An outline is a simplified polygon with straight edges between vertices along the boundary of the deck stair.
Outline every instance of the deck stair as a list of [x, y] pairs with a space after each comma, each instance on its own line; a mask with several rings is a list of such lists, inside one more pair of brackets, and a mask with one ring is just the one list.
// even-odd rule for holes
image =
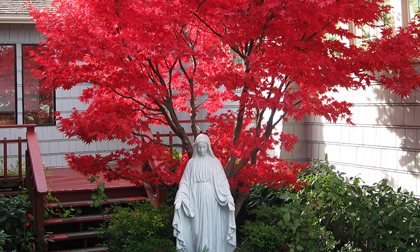
[[[114, 181], [110, 183], [101, 177], [94, 183], [89, 182], [87, 178], [75, 172], [69, 168], [59, 168], [44, 170], [37, 136], [35, 132], [35, 125], [0, 125], [0, 130], [12, 128], [26, 128], [26, 137], [20, 137], [16, 139], [0, 139], [0, 145], [4, 152], [4, 166], [7, 167], [8, 158], [7, 151], [11, 144], [18, 145], [18, 163], [22, 164], [24, 159], [25, 167], [19, 166], [18, 177], [8, 176], [6, 168], [4, 176], [0, 178], [0, 194], [13, 196], [19, 193], [19, 186], [26, 187], [32, 206], [32, 213], [34, 217], [34, 231], [39, 230], [44, 231], [37, 237], [49, 241], [45, 244], [39, 243], [37, 251], [76, 252], [88, 251], [92, 252], [107, 251], [105, 247], [97, 247], [99, 236], [97, 229], [104, 220], [111, 218], [111, 214], [104, 214], [104, 208], [116, 204], [127, 204], [134, 201], [140, 201], [151, 198], [151, 203], [162, 203], [167, 201], [165, 191], [155, 190], [148, 184], [138, 187], [124, 180]], [[90, 207], [94, 202], [91, 197], [100, 182], [105, 184], [105, 193], [108, 199], [101, 203], [100, 207]], [[158, 164], [151, 158], [148, 163], [152, 169]], [[44, 214], [45, 209], [52, 209], [49, 215]], [[67, 210], [71, 213], [65, 216], [61, 214]], [[154, 138], [150, 131], [144, 133]], [[159, 195], [153, 199], [151, 195]], [[146, 144], [149, 139], [145, 139]]]
[[[84, 177], [67, 168], [62, 169], [58, 168], [51, 170], [46, 177], [47, 181], [52, 181], [48, 185], [49, 199], [44, 206], [56, 214], [49, 214], [50, 218], [44, 219], [45, 234], [53, 233], [47, 236], [47, 251], [106, 251], [106, 248], [100, 247], [95, 247], [99, 241], [98, 237], [100, 235], [96, 229], [106, 219], [112, 218], [110, 214], [104, 214], [103, 209], [117, 203], [118, 204], [125, 205], [134, 201], [142, 201], [147, 199], [147, 193], [144, 187], [137, 187], [125, 181], [116, 181], [108, 184], [103, 178], [95, 183], [91, 183]], [[105, 193], [109, 199], [102, 203], [100, 207], [92, 207], [94, 202], [91, 197], [98, 183], [105, 183]], [[62, 213], [69, 209], [71, 212], [68, 216], [64, 217]]]

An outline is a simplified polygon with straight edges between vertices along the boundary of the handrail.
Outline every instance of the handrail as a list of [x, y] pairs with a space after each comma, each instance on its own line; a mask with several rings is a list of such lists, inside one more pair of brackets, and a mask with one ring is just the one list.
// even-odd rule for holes
[[35, 132], [28, 132], [27, 135], [27, 142], [29, 153], [29, 158], [32, 165], [32, 173], [35, 185], [36, 191], [41, 194], [44, 194], [48, 192], [47, 184], [44, 172], [42, 159], [37, 136]]
[[28, 132], [30, 132], [28, 131], [34, 132], [34, 128], [36, 127], [36, 124], [23, 124], [19, 125], [0, 125], [0, 129], [3, 128], [27, 128]]
[[41, 248], [46, 245], [42, 245], [42, 239], [45, 233], [44, 217], [44, 213], [45, 203], [44, 198], [48, 191], [47, 183], [44, 172], [42, 159], [38, 140], [37, 135], [33, 129], [30, 131], [28, 127], [27, 136], [26, 165], [26, 184], [28, 191], [29, 197], [32, 204], [32, 212], [34, 216], [34, 232], [37, 232], [37, 237], [39, 241], [38, 247]]

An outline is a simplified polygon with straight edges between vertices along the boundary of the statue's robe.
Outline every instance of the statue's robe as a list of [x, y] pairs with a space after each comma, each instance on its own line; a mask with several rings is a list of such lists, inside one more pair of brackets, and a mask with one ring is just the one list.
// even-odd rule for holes
[[211, 156], [207, 156], [203, 158], [194, 158], [190, 159], [182, 177], [176, 197], [175, 202], [175, 211], [173, 223], [174, 231], [174, 235], [177, 239], [177, 251], [202, 252], [205, 247], [211, 252], [231, 252], [235, 250], [236, 244], [235, 208], [229, 185], [223, 168], [220, 162], [217, 158]]

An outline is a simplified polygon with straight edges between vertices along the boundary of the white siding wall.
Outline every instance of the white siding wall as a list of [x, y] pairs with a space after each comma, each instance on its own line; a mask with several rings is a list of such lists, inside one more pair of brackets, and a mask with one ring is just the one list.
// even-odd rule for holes
[[[110, 142], [94, 143], [87, 145], [75, 138], [67, 139], [62, 132], [58, 131], [57, 126], [38, 126], [35, 130], [38, 136], [43, 161], [46, 166], [63, 167], [67, 165], [64, 160], [64, 154], [73, 152], [77, 154], [102, 153], [122, 148], [123, 144], [116, 141]], [[22, 65], [21, 58], [22, 44], [37, 44], [42, 38], [36, 30], [35, 25], [27, 24], [0, 24], [0, 44], [16, 44], [17, 60], [18, 111], [18, 124], [22, 124]], [[63, 117], [67, 117], [72, 111], [74, 107], [79, 110], [84, 110], [88, 105], [80, 103], [77, 99], [86, 85], [80, 85], [68, 91], [60, 89], [56, 91], [56, 110], [61, 112]], [[14, 139], [20, 136], [25, 138], [25, 129], [0, 129], [0, 138]], [[17, 147], [8, 147], [8, 156], [13, 160], [17, 152]], [[3, 146], [0, 146], [0, 156], [3, 156]]]
[[282, 153], [283, 158], [305, 162], [318, 158], [323, 158], [324, 152], [328, 154], [329, 161], [349, 176], [360, 176], [368, 185], [385, 178], [389, 180], [390, 184], [395, 187], [401, 187], [408, 191], [412, 191], [420, 197], [420, 91], [415, 92], [408, 98], [402, 98], [388, 91], [384, 90], [378, 85], [373, 85], [365, 90], [351, 91], [341, 90], [337, 97], [355, 104], [352, 109], [354, 126], [349, 125], [342, 121], [335, 124], [330, 123], [318, 117], [306, 117], [303, 122], [292, 122], [284, 125], [285, 131], [294, 133], [301, 139], [292, 153]]
[[[408, 191], [412, 191], [420, 197], [420, 91], [415, 92], [408, 98], [404, 99], [388, 91], [384, 90], [379, 85], [373, 85], [365, 90], [353, 91], [342, 90], [335, 97], [354, 103], [352, 110], [354, 126], [349, 125], [344, 122], [333, 124], [316, 117], [307, 117], [301, 122], [292, 122], [284, 124], [284, 131], [296, 134], [300, 140], [292, 153], [281, 153], [282, 158], [304, 162], [323, 157], [326, 152], [330, 162], [349, 176], [360, 176], [368, 185], [383, 179], [388, 179], [390, 184], [396, 187], [401, 187]], [[393, 7], [391, 11], [392, 20], [391, 25], [394, 30], [406, 24], [411, 17], [408, 10], [409, 0], [389, 0], [389, 4]]]

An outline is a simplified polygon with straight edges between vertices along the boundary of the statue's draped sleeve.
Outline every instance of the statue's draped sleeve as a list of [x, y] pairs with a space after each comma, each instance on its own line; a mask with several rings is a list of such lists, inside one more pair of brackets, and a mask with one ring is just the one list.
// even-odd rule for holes
[[213, 182], [215, 191], [216, 199], [221, 206], [228, 206], [229, 210], [231, 211], [235, 211], [235, 207], [233, 198], [231, 194], [230, 187], [223, 168], [219, 160], [218, 159], [214, 159], [215, 165], [213, 166], [216, 171], [214, 173], [214, 180]]
[[191, 229], [191, 218], [185, 218], [184, 216], [190, 217], [194, 216], [193, 202], [192, 197], [192, 191], [190, 186], [194, 185], [191, 182], [192, 170], [191, 172], [192, 167], [189, 161], [180, 182], [175, 202], [175, 210], [173, 222], [174, 231], [174, 235], [177, 239], [177, 248], [183, 248], [178, 251], [188, 251], [186, 241], [191, 239], [190, 234], [186, 231]]
[[194, 205], [193, 207], [194, 201], [192, 191], [193, 191], [191, 187], [195, 184], [193, 184], [192, 171], [193, 167], [192, 166], [192, 162], [188, 162], [188, 163], [180, 182], [179, 187], [176, 198], [175, 205], [175, 209], [179, 209], [182, 208], [182, 209], [188, 217], [194, 217]]
[[231, 194], [230, 187], [223, 168], [219, 160], [216, 158], [214, 159], [217, 164], [214, 165], [215, 169], [214, 175], [214, 179], [213, 183], [215, 191], [216, 199], [221, 206], [228, 206], [229, 210], [228, 217], [228, 222], [229, 224], [227, 234], [227, 242], [234, 247], [236, 247], [236, 233], [235, 210], [235, 206], [233, 198]]

